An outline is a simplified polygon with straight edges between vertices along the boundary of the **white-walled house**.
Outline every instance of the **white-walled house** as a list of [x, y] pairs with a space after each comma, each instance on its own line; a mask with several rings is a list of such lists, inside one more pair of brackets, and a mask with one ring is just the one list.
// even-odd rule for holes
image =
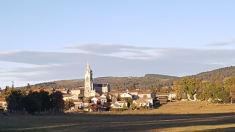
[[132, 96], [132, 99], [135, 100], [139, 98], [138, 93], [139, 95], [140, 90], [138, 89], [134, 90], [132, 90], [129, 92]]
[[150, 107], [148, 106], [153, 105], [153, 98], [139, 98], [141, 99], [133, 100], [133, 104], [138, 104], [140, 106], [146, 106]]
[[120, 97], [123, 98], [131, 98], [132, 100], [132, 95], [129, 93], [124, 93], [120, 94]]
[[105, 97], [94, 97], [91, 99], [91, 103], [99, 104], [100, 102], [100, 105], [105, 105], [103, 104], [107, 102], [107, 98]]
[[153, 98], [142, 98], [142, 100], [148, 101], [150, 103], [149, 106], [150, 104], [153, 105]]
[[119, 108], [118, 109], [123, 107], [119, 104], [115, 103], [113, 103], [113, 105], [112, 103], [110, 107], [115, 109]]

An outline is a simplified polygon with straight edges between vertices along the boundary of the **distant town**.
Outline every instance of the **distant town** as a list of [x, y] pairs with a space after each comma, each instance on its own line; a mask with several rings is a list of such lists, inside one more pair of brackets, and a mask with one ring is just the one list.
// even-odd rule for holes
[[179, 80], [174, 82], [172, 86], [164, 87], [153, 87], [148, 90], [143, 91], [133, 85], [124, 91], [112, 90], [112, 87], [110, 87], [109, 83], [104, 83], [98, 84], [93, 82], [93, 73], [90, 66], [89, 62], [87, 62], [87, 66], [85, 70], [84, 77], [84, 87], [76, 87], [71, 89], [65, 88], [55, 89], [57, 88], [33, 88], [29, 85], [24, 89], [18, 89], [13, 86], [0, 91], [0, 110], [5, 113], [28, 113], [32, 114], [39, 113], [52, 113], [75, 112], [90, 112], [113, 111], [140, 110], [144, 109], [147, 110], [152, 110], [156, 108], [160, 105], [168, 102], [181, 101], [209, 101], [215, 103], [226, 103], [230, 102], [233, 103], [235, 88], [235, 77], [228, 77], [222, 80], [219, 73], [216, 77], [215, 82], [213, 82], [202, 80], [202, 81], [192, 77], [185, 77]]

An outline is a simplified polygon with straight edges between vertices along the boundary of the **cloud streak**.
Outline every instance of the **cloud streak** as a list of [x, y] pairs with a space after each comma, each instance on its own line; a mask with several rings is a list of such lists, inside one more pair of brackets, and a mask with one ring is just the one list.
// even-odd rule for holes
[[150, 47], [140, 47], [124, 45], [116, 44], [103, 44], [91, 43], [87, 43], [89, 44], [84, 44], [76, 45], [68, 47], [63, 47], [66, 49], [75, 49], [82, 53], [94, 54], [104, 56], [110, 56], [123, 58], [132, 59], [141, 59], [146, 60], [153, 59], [153, 57], [157, 56], [156, 52], [153, 51], [157, 49], [156, 48]]
[[215, 42], [207, 44], [205, 45], [208, 46], [225, 46], [235, 44], [235, 39], [233, 39], [229, 41], [219, 42]]

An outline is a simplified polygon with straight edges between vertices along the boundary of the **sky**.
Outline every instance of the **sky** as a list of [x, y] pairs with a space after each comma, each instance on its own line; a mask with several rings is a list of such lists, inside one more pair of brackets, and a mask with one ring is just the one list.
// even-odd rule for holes
[[84, 73], [86, 66], [88, 60], [95, 77], [113, 76], [117, 77], [130, 76], [143, 76], [146, 74], [160, 74], [176, 76], [180, 76], [191, 75], [224, 67], [231, 66], [235, 66], [235, 0], [229, 0], [224, 1], [220, 0], [163, 0], [100, 0], [71, 0], [67, 1], [61, 0], [13, 0], [4, 1], [0, 1], [0, 87], [3, 89], [14, 81], [15, 87], [25, 86], [27, 83], [31, 84], [59, 80], [79, 79], [84, 78]]

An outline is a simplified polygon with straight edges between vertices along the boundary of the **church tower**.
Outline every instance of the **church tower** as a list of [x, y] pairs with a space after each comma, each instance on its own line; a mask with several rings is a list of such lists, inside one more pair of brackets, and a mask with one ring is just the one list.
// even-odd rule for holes
[[90, 68], [89, 62], [87, 62], [87, 67], [85, 71], [85, 93], [89, 93], [93, 91], [93, 89], [94, 91], [93, 86], [92, 74], [93, 76], [92, 71]]

